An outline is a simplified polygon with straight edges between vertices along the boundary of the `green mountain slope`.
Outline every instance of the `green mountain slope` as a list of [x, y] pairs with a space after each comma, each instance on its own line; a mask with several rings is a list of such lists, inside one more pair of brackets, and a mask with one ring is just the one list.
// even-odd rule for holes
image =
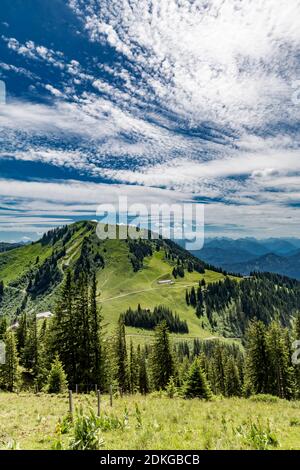
[[8, 251], [16, 248], [23, 245], [20, 243], [12, 243], [0, 242], [0, 253]]
[[[213, 270], [184, 250], [172, 242], [161, 240], [153, 241], [99, 240], [96, 234], [96, 224], [92, 222], [80, 222], [48, 233], [38, 242], [0, 254], [0, 278], [4, 283], [4, 293], [0, 301], [1, 314], [9, 314], [14, 321], [22, 310], [39, 312], [53, 309], [60, 285], [68, 268], [78, 273], [82, 268], [89, 272], [96, 271], [98, 283], [98, 299], [108, 330], [113, 330], [120, 315], [130, 307], [135, 309], [139, 303], [143, 308], [152, 309], [158, 305], [165, 305], [180, 316], [180, 319], [187, 321], [189, 332], [186, 336], [195, 337], [205, 337], [213, 335], [210, 331], [203, 328], [192, 307], [185, 303], [185, 292], [187, 288], [197, 287], [202, 279], [211, 282], [224, 279], [224, 274]], [[141, 335], [148, 337], [153, 332], [129, 327], [126, 332], [134, 336]], [[178, 262], [184, 266], [184, 278], [179, 275], [175, 278], [172, 273], [178, 266]], [[161, 283], [161, 281], [172, 281], [169, 283]]]
[[[227, 276], [201, 261], [170, 240], [132, 240], [128, 239], [100, 240], [96, 233], [96, 223], [83, 221], [48, 232], [37, 242], [0, 254], [0, 282], [4, 284], [4, 289], [0, 289], [0, 314], [9, 316], [15, 322], [22, 311], [38, 313], [54, 309], [61, 284], [69, 268], [77, 279], [83, 270], [88, 274], [96, 273], [98, 287], [97, 298], [108, 332], [113, 331], [121, 314], [125, 313], [129, 308], [136, 312], [139, 306], [145, 312], [153, 312], [155, 307], [162, 306], [166, 307], [179, 316], [179, 320], [187, 323], [188, 333], [172, 333], [175, 338], [209, 338], [217, 336], [232, 338], [242, 338], [250, 318], [255, 317], [269, 324], [274, 318], [279, 318], [284, 325], [289, 326], [292, 318], [300, 309], [300, 283], [278, 275], [256, 274], [248, 279]], [[146, 341], [153, 334], [153, 330], [126, 326], [127, 334], [140, 342], [142, 336]]]

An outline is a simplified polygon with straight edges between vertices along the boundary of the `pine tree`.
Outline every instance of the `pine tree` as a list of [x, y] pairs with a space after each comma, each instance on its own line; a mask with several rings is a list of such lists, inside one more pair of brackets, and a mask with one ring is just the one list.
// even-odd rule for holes
[[15, 391], [18, 386], [20, 378], [19, 367], [19, 361], [17, 353], [15, 334], [9, 329], [4, 335], [5, 349], [5, 364], [0, 365], [0, 382], [2, 387], [11, 392]]
[[287, 333], [278, 322], [273, 321], [268, 328], [266, 335], [266, 343], [270, 364], [270, 393], [271, 393], [280, 397], [289, 399], [294, 397], [295, 392], [295, 380], [294, 371], [291, 362], [291, 357], [289, 343], [289, 337]]
[[195, 398], [212, 399], [212, 393], [204, 371], [203, 370], [199, 358], [196, 358], [191, 366], [183, 390], [185, 398]]
[[[300, 364], [294, 364], [295, 375], [296, 383], [296, 390], [297, 398], [300, 398]], [[299, 312], [296, 318], [294, 329], [294, 340], [296, 341], [300, 341], [300, 314]], [[299, 346], [296, 348], [299, 349]]]
[[166, 391], [169, 398], [174, 398], [177, 392], [177, 388], [175, 382], [174, 377], [170, 377], [169, 381], [166, 388]]
[[4, 339], [3, 338], [7, 329], [8, 325], [7, 318], [5, 317], [1, 317], [0, 320], [0, 341]]
[[22, 351], [26, 343], [27, 338], [28, 326], [27, 313], [23, 312], [20, 316], [18, 321], [19, 325], [16, 331], [17, 341], [18, 353], [19, 351], [20, 356], [22, 356]]
[[42, 390], [45, 385], [46, 385], [48, 377], [50, 363], [49, 365], [49, 359], [46, 348], [47, 324], [46, 318], [43, 322], [41, 327], [39, 331], [37, 331], [37, 362], [35, 372], [35, 385], [38, 390]]
[[190, 299], [188, 290], [187, 289], [185, 294], [186, 304], [189, 305], [190, 305]]
[[190, 296], [190, 305], [194, 307], [196, 307], [197, 303], [196, 291], [195, 290], [194, 285], [191, 289]]
[[137, 353], [138, 375], [138, 389], [140, 393], [144, 395], [148, 393], [149, 391], [149, 381], [146, 362], [146, 354], [145, 350], [141, 351], [140, 346], [138, 344]]
[[234, 359], [232, 357], [228, 358], [225, 367], [225, 395], [229, 397], [232, 396], [240, 396], [241, 394], [241, 384], [238, 367], [235, 363]]
[[138, 365], [136, 355], [134, 349], [132, 339], [130, 342], [130, 350], [129, 369], [129, 373], [130, 391], [132, 394], [136, 392], [138, 383]]
[[76, 316], [75, 305], [75, 288], [73, 278], [70, 271], [67, 271], [64, 283], [63, 283], [55, 309], [55, 314], [51, 323], [48, 345], [49, 354], [53, 357], [57, 352], [62, 362], [70, 385], [72, 387], [79, 383], [78, 370], [79, 340], [80, 342], [79, 332], [77, 328], [77, 324], [78, 320]]
[[127, 352], [125, 330], [125, 326], [122, 317], [120, 317], [118, 324], [116, 336], [115, 352], [116, 360], [116, 371], [117, 369], [116, 376], [118, 386], [122, 393], [128, 392], [130, 388], [129, 381], [128, 361]]
[[32, 373], [33, 377], [35, 377], [37, 373], [38, 365], [38, 343], [37, 320], [35, 313], [29, 320], [26, 324], [24, 322], [24, 329], [21, 336], [22, 341], [24, 336], [24, 346], [21, 351], [21, 355], [22, 363], [26, 369]]
[[246, 332], [246, 350], [247, 354], [246, 358], [245, 385], [249, 390], [256, 394], [264, 393], [268, 393], [269, 387], [269, 378], [270, 368], [269, 359], [266, 342], [266, 326], [260, 321], [255, 320], [250, 323]]
[[211, 362], [210, 368], [214, 393], [219, 394], [225, 395], [225, 365], [224, 354], [222, 345], [218, 342], [213, 352]]
[[103, 344], [102, 337], [102, 317], [100, 312], [97, 306], [97, 286], [96, 275], [94, 272], [92, 279], [90, 297], [90, 309], [91, 331], [91, 353], [93, 364], [91, 372], [93, 379], [100, 389], [104, 389], [106, 384], [105, 377], [105, 365]]
[[91, 341], [90, 318], [88, 290], [88, 280], [86, 272], [78, 273], [78, 279], [76, 283], [76, 291], [75, 304], [73, 308], [75, 332], [77, 337], [77, 375], [78, 382], [84, 385], [88, 389], [93, 380], [92, 375]]
[[32, 376], [34, 383], [38, 390], [42, 389], [47, 379], [47, 369], [46, 365], [47, 361], [47, 354], [45, 348], [45, 343], [44, 339], [46, 323], [45, 322], [39, 332], [36, 315], [34, 315], [28, 322], [26, 316], [24, 317], [19, 336], [24, 343], [24, 346], [21, 350], [21, 364], [29, 371]]
[[171, 351], [168, 328], [166, 322], [164, 321], [156, 327], [155, 332], [155, 338], [153, 346], [152, 357], [152, 376], [154, 388], [158, 390], [161, 389], [165, 389], [169, 381], [170, 377], [174, 375], [175, 371], [173, 355]]
[[64, 372], [63, 366], [59, 358], [58, 354], [56, 354], [50, 370], [48, 381], [47, 388], [48, 393], [61, 393], [67, 390], [67, 383], [65, 371]]

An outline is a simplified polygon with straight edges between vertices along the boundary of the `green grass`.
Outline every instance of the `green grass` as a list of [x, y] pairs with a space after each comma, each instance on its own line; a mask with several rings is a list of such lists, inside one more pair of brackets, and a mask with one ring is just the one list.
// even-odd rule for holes
[[[258, 402], [239, 398], [224, 399], [208, 402], [197, 400], [185, 400], [178, 398], [171, 399], [152, 395], [145, 397], [138, 395], [114, 399], [113, 409], [109, 405], [108, 396], [102, 396], [102, 415], [108, 414], [105, 422], [113, 422], [114, 416], [123, 422], [123, 426], [107, 427], [100, 432], [104, 442], [103, 449], [256, 449], [261, 447], [273, 449], [300, 449], [299, 426], [300, 401], [290, 402], [281, 399], [275, 402]], [[58, 420], [63, 418], [68, 413], [68, 400], [66, 395], [53, 395], [24, 393], [18, 394], [0, 393], [0, 448], [15, 447], [22, 449], [50, 449], [57, 436], [56, 432]], [[89, 395], [74, 395], [74, 406], [82, 405], [85, 412], [91, 407], [96, 411], [97, 401], [95, 394]], [[66, 447], [73, 432], [61, 436]]]
[[3, 280], [5, 285], [21, 276], [32, 267], [35, 263], [38, 256], [41, 264], [45, 259], [51, 255], [52, 249], [48, 246], [43, 246], [39, 243], [35, 243], [21, 247], [15, 249], [4, 253], [0, 253], [0, 266], [1, 280]]
[[[106, 259], [106, 265], [104, 270], [100, 271], [98, 275], [99, 303], [102, 307], [103, 316], [108, 325], [109, 330], [113, 329], [120, 315], [130, 307], [136, 308], [139, 302], [143, 308], [153, 309], [156, 305], [164, 304], [179, 314], [180, 318], [187, 321], [189, 329], [189, 335], [175, 335], [183, 337], [207, 337], [212, 336], [211, 332], [207, 331], [202, 328], [193, 308], [186, 305], [185, 298], [185, 291], [193, 286], [197, 287], [200, 280], [204, 278], [208, 283], [225, 278], [222, 274], [212, 271], [206, 271], [204, 275], [196, 272], [186, 273], [184, 278], [178, 278], [174, 280], [172, 276], [172, 266], [165, 260], [163, 251], [155, 252], [153, 256], [144, 260], [144, 268], [137, 273], [133, 272], [126, 248], [126, 244], [121, 244], [115, 241], [107, 241], [104, 246], [107, 252], [102, 252]], [[133, 336], [137, 335], [146, 337], [151, 336], [152, 332], [134, 328], [127, 328], [127, 333]], [[161, 285], [157, 282], [163, 279], [173, 279], [175, 284], [169, 285]]]
[[[99, 241], [94, 233], [95, 227], [87, 226], [83, 223], [78, 223], [73, 226], [74, 232], [66, 245], [66, 254], [59, 262], [60, 269], [64, 272], [65, 268], [74, 266], [80, 255], [82, 242], [85, 236], [90, 236], [93, 254], [100, 253], [105, 260], [105, 268], [98, 271], [98, 301], [101, 306], [107, 331], [110, 335], [114, 330], [120, 314], [126, 311], [129, 307], [136, 308], [139, 303], [145, 308], [153, 309], [156, 305], [165, 305], [178, 314], [182, 320], [186, 320], [189, 328], [189, 335], [171, 335], [176, 339], [209, 338], [216, 335], [207, 328], [202, 326], [192, 307], [186, 305], [185, 298], [185, 291], [193, 286], [197, 287], [200, 280], [204, 278], [207, 283], [224, 279], [223, 274], [208, 270], [203, 274], [185, 272], [185, 277], [173, 279], [172, 272], [174, 264], [165, 258], [164, 250], [154, 252], [152, 256], [144, 259], [144, 267], [139, 272], [134, 272], [131, 264], [128, 244], [123, 240], [111, 240]], [[39, 243], [24, 246], [0, 255], [0, 277], [6, 285], [13, 280], [17, 280], [35, 265], [38, 256], [40, 265], [51, 254], [53, 249], [61, 249], [61, 243], [59, 239], [54, 246], [47, 245], [43, 246]], [[25, 294], [24, 285], [20, 284], [12, 290], [6, 290], [0, 307], [2, 312], [13, 315], [20, 305]], [[39, 312], [46, 310], [53, 310], [57, 296], [57, 286], [52, 291], [37, 299], [28, 298], [27, 309]], [[150, 331], [132, 328], [127, 328], [127, 334], [136, 342], [146, 342], [154, 333]], [[171, 279], [175, 282], [171, 285], [160, 285], [158, 281]]]

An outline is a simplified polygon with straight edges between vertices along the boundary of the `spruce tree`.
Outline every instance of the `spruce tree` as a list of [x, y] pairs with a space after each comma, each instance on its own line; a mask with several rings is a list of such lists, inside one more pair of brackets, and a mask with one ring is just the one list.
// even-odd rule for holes
[[[296, 392], [297, 398], [300, 398], [300, 364], [294, 364], [295, 375], [296, 383]], [[296, 318], [294, 329], [294, 340], [296, 341], [300, 341], [300, 314], [299, 312]], [[297, 349], [299, 349], [299, 346], [297, 346]], [[298, 357], [297, 359], [299, 359], [299, 354]]]
[[78, 320], [76, 316], [75, 305], [75, 289], [73, 277], [70, 271], [68, 270], [65, 277], [65, 280], [62, 286], [55, 309], [55, 313], [51, 323], [48, 345], [49, 354], [54, 357], [55, 353], [58, 353], [61, 361], [62, 361], [69, 383], [72, 388], [79, 383], [78, 368], [79, 343], [80, 339], [77, 327]]
[[8, 325], [7, 318], [5, 317], [1, 317], [0, 320], [0, 341], [4, 339], [3, 338], [7, 329]]
[[21, 341], [23, 340], [22, 336], [24, 336], [24, 346], [21, 351], [22, 357], [22, 363], [26, 369], [32, 373], [33, 377], [35, 377], [37, 372], [38, 366], [38, 338], [37, 323], [37, 319], [35, 313], [29, 319], [27, 325], [27, 320], [22, 326], [22, 330], [24, 326], [24, 331], [21, 335]]
[[212, 399], [212, 393], [204, 371], [201, 365], [199, 358], [196, 358], [193, 362], [190, 368], [183, 390], [184, 396], [187, 398], [193, 398]]
[[27, 338], [28, 326], [27, 313], [23, 312], [20, 316], [18, 320], [19, 325], [16, 331], [18, 351], [21, 357], [22, 351], [25, 346]]
[[289, 337], [287, 332], [277, 321], [273, 321], [268, 328], [266, 335], [266, 343], [270, 364], [270, 388], [269, 392], [282, 398], [291, 399], [295, 394], [295, 380], [294, 371], [291, 362], [291, 356], [289, 344]]
[[196, 292], [194, 286], [191, 289], [190, 296], [189, 301], [190, 299], [190, 305], [194, 307], [196, 307], [197, 301]]
[[21, 350], [21, 363], [30, 373], [33, 379], [34, 384], [38, 390], [42, 389], [47, 379], [47, 354], [45, 348], [45, 343], [44, 339], [45, 333], [46, 323], [43, 323], [42, 327], [39, 329], [36, 315], [33, 315], [28, 324], [25, 316], [19, 334], [22, 342], [24, 339], [24, 346]]
[[232, 396], [240, 396], [241, 394], [241, 384], [238, 367], [235, 363], [234, 359], [232, 357], [228, 358], [225, 367], [225, 395], [229, 397]]
[[166, 388], [166, 391], [169, 398], [174, 398], [177, 392], [177, 388], [175, 382], [174, 377], [170, 377], [169, 381]]
[[127, 352], [125, 330], [125, 326], [122, 317], [120, 317], [119, 320], [116, 334], [115, 345], [116, 369], [116, 377], [118, 386], [122, 393], [126, 393], [130, 390], [129, 377]]
[[58, 354], [56, 354], [53, 363], [52, 363], [47, 385], [47, 389], [48, 393], [61, 393], [67, 390], [67, 381], [65, 372], [63, 368], [63, 366], [59, 358]]
[[88, 289], [88, 280], [87, 275], [84, 271], [78, 274], [78, 279], [76, 283], [76, 291], [75, 304], [73, 308], [74, 314], [74, 319], [75, 331], [77, 338], [77, 378], [78, 382], [84, 385], [88, 389], [93, 380], [92, 375], [91, 340], [90, 317]]
[[105, 365], [103, 344], [102, 331], [102, 317], [100, 312], [97, 306], [97, 286], [96, 275], [97, 274], [93, 273], [90, 292], [90, 310], [91, 332], [90, 331], [91, 338], [91, 357], [93, 362], [91, 374], [93, 379], [100, 389], [104, 389], [106, 384], [105, 381]]
[[149, 380], [146, 361], [146, 354], [145, 350], [141, 351], [140, 345], [138, 345], [137, 352], [138, 375], [138, 389], [140, 393], [144, 395], [148, 393], [149, 391]]
[[246, 357], [245, 384], [246, 388], [256, 394], [264, 393], [268, 393], [269, 387], [269, 378], [270, 370], [269, 357], [266, 342], [266, 328], [262, 321], [253, 320], [249, 325], [246, 331], [246, 350], [247, 354]]
[[5, 364], [0, 365], [0, 382], [2, 387], [8, 391], [12, 392], [16, 390], [19, 384], [20, 378], [19, 365], [19, 361], [17, 351], [15, 335], [12, 330], [8, 330], [4, 335], [5, 351]]
[[188, 290], [186, 290], [185, 296], [186, 304], [189, 305], [190, 305], [190, 298]]
[[175, 375], [175, 371], [174, 360], [170, 344], [169, 333], [167, 324], [164, 320], [162, 323], [158, 325], [155, 329], [155, 335], [152, 353], [152, 376], [154, 388], [158, 390], [161, 389], [165, 389], [169, 381], [170, 377]]
[[129, 369], [129, 373], [130, 391], [133, 395], [137, 389], [138, 381], [138, 366], [136, 354], [134, 350], [133, 343], [131, 339], [130, 344], [130, 348]]
[[214, 393], [219, 394], [225, 395], [225, 366], [224, 353], [222, 345], [218, 341], [213, 351], [212, 356], [210, 367], [210, 374], [212, 377], [212, 381]]

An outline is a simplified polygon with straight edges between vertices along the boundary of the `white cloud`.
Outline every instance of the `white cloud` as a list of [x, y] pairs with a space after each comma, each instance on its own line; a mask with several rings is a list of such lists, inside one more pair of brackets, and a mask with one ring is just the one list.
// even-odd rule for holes
[[[242, 2], [238, 0], [175, 1], [162, 2], [158, 0], [125, 0], [121, 3], [115, 0], [95, 0], [91, 1], [69, 0], [70, 5], [82, 18], [93, 41], [107, 42], [131, 62], [134, 72], [129, 79], [135, 88], [143, 88], [147, 99], [157, 99], [172, 112], [185, 119], [193, 126], [205, 121], [237, 128], [241, 126], [263, 126], [268, 122], [277, 121], [282, 114], [281, 104], [291, 100], [291, 80], [298, 77], [296, 54], [300, 41], [300, 34], [297, 21], [300, 11], [299, 0], [291, 0], [284, 7], [276, 0], [249, 0]], [[285, 113], [289, 119], [295, 118], [292, 112], [285, 108]], [[142, 76], [137, 83], [135, 72]]]
[[[276, 224], [276, 212], [285, 215], [287, 205], [296, 205], [299, 199], [297, 188], [299, 182], [300, 106], [293, 102], [293, 84], [299, 77], [300, 70], [298, 56], [300, 33], [298, 24], [300, 1], [291, 0], [284, 6], [277, 0], [164, 0], [69, 0], [70, 6], [83, 21], [85, 32], [91, 40], [111, 47], [123, 57], [111, 64], [93, 62], [93, 66], [86, 66], [56, 50], [30, 40], [24, 43], [15, 38], [2, 37], [10, 51], [32, 63], [44, 63], [55, 70], [61, 79], [52, 84], [50, 73], [46, 84], [39, 84], [53, 96], [52, 106], [15, 101], [0, 110], [0, 156], [67, 167], [95, 176], [143, 186], [141, 194], [151, 196], [153, 187], [172, 189], [177, 197], [181, 192], [221, 202], [210, 204], [209, 213], [222, 220], [222, 211], [246, 226], [257, 222], [261, 229], [267, 222]], [[75, 214], [83, 204], [90, 211], [96, 188], [78, 186], [78, 200], [75, 196], [74, 183], [56, 187], [57, 195], [47, 183], [52, 202], [56, 196], [67, 198]], [[28, 69], [0, 63], [2, 70], [26, 74]], [[42, 187], [31, 184], [39, 202], [43, 193]], [[288, 212], [292, 224], [297, 220], [295, 207], [289, 207]], [[45, 211], [52, 210], [54, 203], [42, 198]], [[56, 209], [65, 215], [63, 204]], [[31, 211], [38, 210], [31, 199]], [[25, 196], [18, 184], [22, 201]]]
[[[88, 219], [95, 219], [96, 210], [99, 204], [113, 203], [117, 204], [119, 196], [127, 196], [129, 204], [138, 202], [148, 205], [153, 204], [190, 202], [194, 199], [192, 195], [179, 192], [122, 185], [110, 185], [89, 183], [67, 182], [58, 183], [48, 182], [26, 182], [1, 179], [0, 184], [0, 196], [4, 206], [10, 208], [12, 202], [16, 202], [14, 214], [9, 211], [0, 215], [1, 231], [35, 232], [72, 222], [77, 217]], [[237, 237], [241, 234], [252, 235], [262, 237], [266, 235], [275, 236], [286, 235], [287, 225], [290, 236], [299, 236], [300, 216], [298, 209], [287, 204], [283, 212], [281, 206], [282, 201], [275, 198], [258, 206], [256, 202], [245, 205], [224, 205], [221, 201], [205, 205], [205, 221], [207, 233], [225, 234]], [[300, 191], [296, 195], [300, 198]], [[288, 194], [286, 200], [288, 204]]]

